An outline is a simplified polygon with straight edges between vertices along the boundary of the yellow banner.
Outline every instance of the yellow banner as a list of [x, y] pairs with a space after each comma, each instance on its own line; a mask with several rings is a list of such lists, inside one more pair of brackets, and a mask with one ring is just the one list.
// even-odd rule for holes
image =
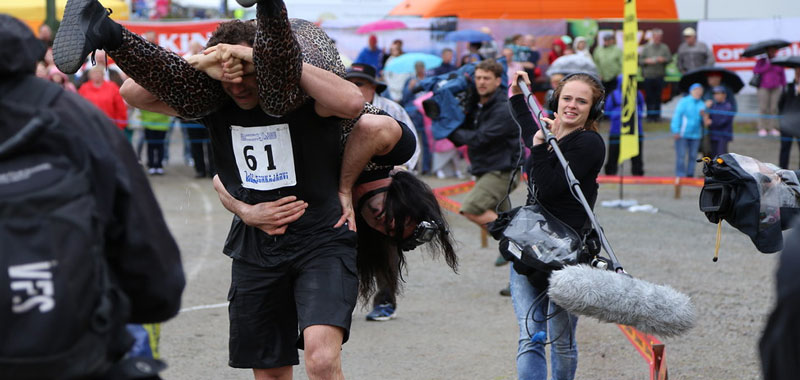
[[636, 78], [638, 70], [638, 27], [636, 9], [636, 0], [624, 0], [623, 42], [624, 40], [623, 53], [622, 108], [621, 121], [619, 164], [639, 154], [639, 145], [637, 103], [637, 83]]

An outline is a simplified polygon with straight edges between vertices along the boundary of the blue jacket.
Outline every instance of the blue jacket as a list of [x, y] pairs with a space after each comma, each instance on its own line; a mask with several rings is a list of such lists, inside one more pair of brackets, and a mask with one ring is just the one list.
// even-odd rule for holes
[[[713, 103], [709, 111], [711, 121], [711, 125], [709, 126], [710, 136], [713, 140], [729, 141], [733, 140], [733, 121], [734, 117], [733, 112], [735, 111], [733, 105], [727, 100], [722, 103]], [[718, 113], [713, 111], [720, 111]]]
[[[609, 133], [610, 136], [616, 136], [620, 135], [621, 123], [622, 101], [622, 76], [620, 75], [617, 80], [617, 86], [610, 96], [607, 97], [604, 109], [605, 115], [609, 118], [611, 123]], [[640, 92], [637, 92], [637, 107], [638, 129], [638, 133], [640, 137], [644, 135], [643, 130], [642, 118], [645, 113], [645, 102], [644, 98]]]
[[[724, 88], [726, 93], [726, 99], [732, 106], [732, 111], [737, 113], [738, 107], [734, 92], [728, 86], [724, 84], [719, 85]], [[713, 92], [711, 87], [704, 85], [704, 93], [702, 97], [703, 100], [713, 100]]]
[[679, 101], [671, 122], [671, 133], [678, 134], [683, 138], [692, 139], [700, 139], [702, 136], [702, 118], [700, 112], [706, 109], [704, 103], [701, 99], [694, 99], [691, 95], [687, 95]]
[[383, 51], [377, 47], [374, 51], [369, 49], [369, 47], [365, 47], [359, 54], [354, 62], [355, 63], [362, 63], [372, 65], [379, 73], [382, 69], [383, 63]]

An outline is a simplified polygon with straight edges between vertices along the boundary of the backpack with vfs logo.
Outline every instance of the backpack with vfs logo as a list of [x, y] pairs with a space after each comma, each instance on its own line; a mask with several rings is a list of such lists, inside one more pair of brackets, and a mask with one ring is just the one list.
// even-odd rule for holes
[[130, 308], [128, 299], [112, 282], [104, 254], [104, 227], [107, 217], [99, 214], [91, 178], [91, 159], [88, 147], [82, 144], [77, 132], [69, 126], [60, 124], [58, 116], [46, 107], [62, 94], [60, 88], [31, 76], [18, 83], [2, 88], [0, 103], [0, 377], [11, 379], [58, 379], [91, 378], [104, 373], [123, 355], [131, 342], [123, 330]]

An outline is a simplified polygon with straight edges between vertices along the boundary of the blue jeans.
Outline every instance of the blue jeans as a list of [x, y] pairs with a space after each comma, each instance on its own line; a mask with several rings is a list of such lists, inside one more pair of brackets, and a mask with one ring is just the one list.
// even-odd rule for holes
[[[518, 274], [514, 269], [512, 264], [510, 271], [510, 286], [513, 304], [519, 327], [518, 351], [516, 361], [519, 380], [546, 380], [548, 372], [544, 345], [540, 343], [533, 343], [530, 338], [537, 332], [541, 331], [545, 333], [545, 341], [555, 340], [551, 347], [551, 372], [553, 380], [573, 380], [576, 371], [578, 355], [577, 344], [575, 337], [576, 328], [578, 317], [569, 313], [549, 301], [546, 293], [532, 286], [526, 276]], [[555, 315], [548, 322], [546, 319], [548, 312]], [[537, 304], [532, 308], [535, 300]]]
[[676, 162], [675, 171], [676, 177], [691, 177], [693, 176], [700, 143], [700, 139], [690, 139], [681, 137], [681, 138], [675, 140]]

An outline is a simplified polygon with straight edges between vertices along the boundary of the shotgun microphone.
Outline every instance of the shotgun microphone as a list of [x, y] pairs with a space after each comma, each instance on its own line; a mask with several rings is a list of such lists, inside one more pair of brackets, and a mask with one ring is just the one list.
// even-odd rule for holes
[[601, 321], [632, 326], [643, 332], [663, 337], [668, 337], [682, 335], [694, 326], [695, 314], [690, 298], [668, 286], [658, 285], [617, 272], [595, 268], [588, 265], [566, 266], [568, 267], [553, 272], [549, 279], [548, 295], [552, 301], [571, 313], [593, 317]]

